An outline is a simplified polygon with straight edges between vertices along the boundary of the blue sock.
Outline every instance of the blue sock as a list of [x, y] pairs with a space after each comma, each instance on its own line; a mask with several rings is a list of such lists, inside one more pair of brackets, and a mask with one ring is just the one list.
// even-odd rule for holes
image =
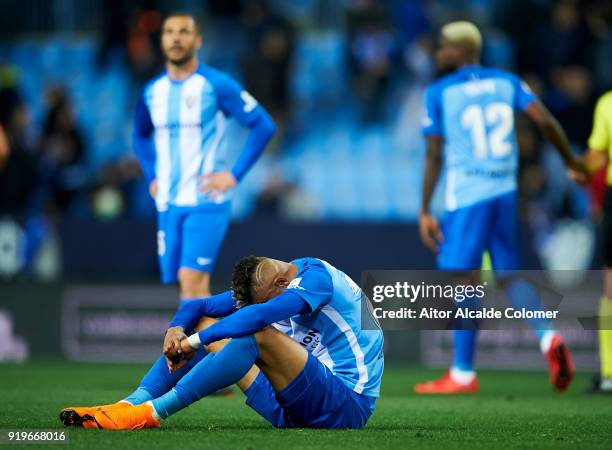
[[231, 339], [220, 352], [208, 355], [181, 379], [172, 390], [165, 395], [152, 401], [154, 409], [161, 418], [165, 418], [204, 397], [220, 389], [231, 385], [237, 382], [245, 375], [255, 362], [259, 354], [255, 337], [252, 335], [244, 337]]
[[[515, 309], [519, 309], [524, 308], [529, 311], [543, 311], [544, 309], [540, 301], [539, 295], [536, 289], [529, 283], [525, 281], [517, 279], [509, 282], [505, 289], [506, 294], [510, 302]], [[544, 336], [546, 332], [552, 330], [552, 323], [549, 319], [541, 318], [532, 318], [527, 320], [534, 329], [540, 340]]]
[[174, 373], [170, 373], [167, 367], [165, 359], [163, 355], [155, 362], [147, 374], [143, 377], [138, 388], [132, 393], [124, 399], [134, 405], [138, 405], [154, 398], [159, 397], [171, 390], [181, 378], [187, 374], [192, 368], [206, 356], [206, 352], [202, 347], [187, 364]]
[[477, 330], [467, 329], [463, 330], [459, 329], [460, 330], [454, 330], [454, 349], [453, 368], [465, 371], [474, 371], [474, 354], [477, 332]]
[[[454, 354], [452, 367], [464, 371], [474, 371], [474, 359], [476, 340], [477, 335], [478, 321], [474, 319], [457, 319], [454, 325], [455, 327], [453, 338]], [[473, 310], [480, 308], [480, 302], [476, 299], [467, 299], [457, 305], [458, 307]]]
[[178, 397], [177, 393], [174, 388], [164, 394], [164, 395], [153, 400], [152, 404], [156, 413], [157, 413], [160, 418], [165, 419], [171, 415], [175, 413], [188, 406], [188, 404], [186, 404]]
[[139, 387], [128, 396], [123, 399], [123, 401], [128, 402], [133, 405], [139, 405], [154, 398], [147, 390], [139, 386]]

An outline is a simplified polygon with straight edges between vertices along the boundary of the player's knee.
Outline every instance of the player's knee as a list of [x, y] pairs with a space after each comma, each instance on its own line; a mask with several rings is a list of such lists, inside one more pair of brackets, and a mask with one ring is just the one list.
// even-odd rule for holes
[[270, 345], [278, 339], [279, 335], [283, 334], [275, 328], [271, 326], [268, 326], [255, 333], [255, 339], [257, 343], [260, 348], [264, 348]]
[[209, 327], [215, 323], [218, 322], [218, 319], [212, 317], [206, 316], [202, 316], [195, 327], [194, 330], [199, 332]]
[[204, 272], [199, 272], [187, 269], [180, 269], [178, 275], [181, 297], [184, 298], [201, 298], [210, 296], [209, 283], [209, 274]]

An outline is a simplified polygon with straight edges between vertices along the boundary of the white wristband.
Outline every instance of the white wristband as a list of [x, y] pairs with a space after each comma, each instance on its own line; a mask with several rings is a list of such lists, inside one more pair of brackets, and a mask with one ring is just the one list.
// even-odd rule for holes
[[201, 346], [201, 341], [198, 333], [193, 334], [187, 338], [187, 340], [191, 347], [195, 350], [199, 349]]

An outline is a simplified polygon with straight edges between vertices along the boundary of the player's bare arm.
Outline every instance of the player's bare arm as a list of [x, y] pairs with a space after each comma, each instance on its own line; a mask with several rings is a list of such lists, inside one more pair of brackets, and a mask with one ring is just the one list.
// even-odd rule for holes
[[433, 135], [427, 137], [427, 150], [425, 162], [425, 169], [423, 185], [421, 209], [419, 216], [419, 230], [421, 239], [424, 244], [436, 254], [438, 251], [438, 245], [443, 241], [443, 236], [437, 219], [430, 213], [430, 203], [442, 169], [442, 156], [443, 138], [440, 136]]
[[589, 182], [590, 175], [598, 171], [608, 163], [608, 158], [606, 152], [599, 149], [589, 149], [584, 156], [583, 156], [577, 160], [581, 163], [588, 173], [588, 177], [582, 172], [569, 169], [569, 176], [576, 182], [585, 185]]

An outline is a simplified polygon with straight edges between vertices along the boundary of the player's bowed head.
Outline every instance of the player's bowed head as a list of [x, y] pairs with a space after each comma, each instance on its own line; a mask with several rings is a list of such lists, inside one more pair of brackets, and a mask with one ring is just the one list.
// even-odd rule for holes
[[251, 255], [242, 259], [235, 267], [232, 277], [232, 285], [233, 295], [239, 307], [242, 307], [250, 304], [263, 303], [281, 294], [288, 286], [297, 273], [297, 265], [266, 257], [259, 257]]

